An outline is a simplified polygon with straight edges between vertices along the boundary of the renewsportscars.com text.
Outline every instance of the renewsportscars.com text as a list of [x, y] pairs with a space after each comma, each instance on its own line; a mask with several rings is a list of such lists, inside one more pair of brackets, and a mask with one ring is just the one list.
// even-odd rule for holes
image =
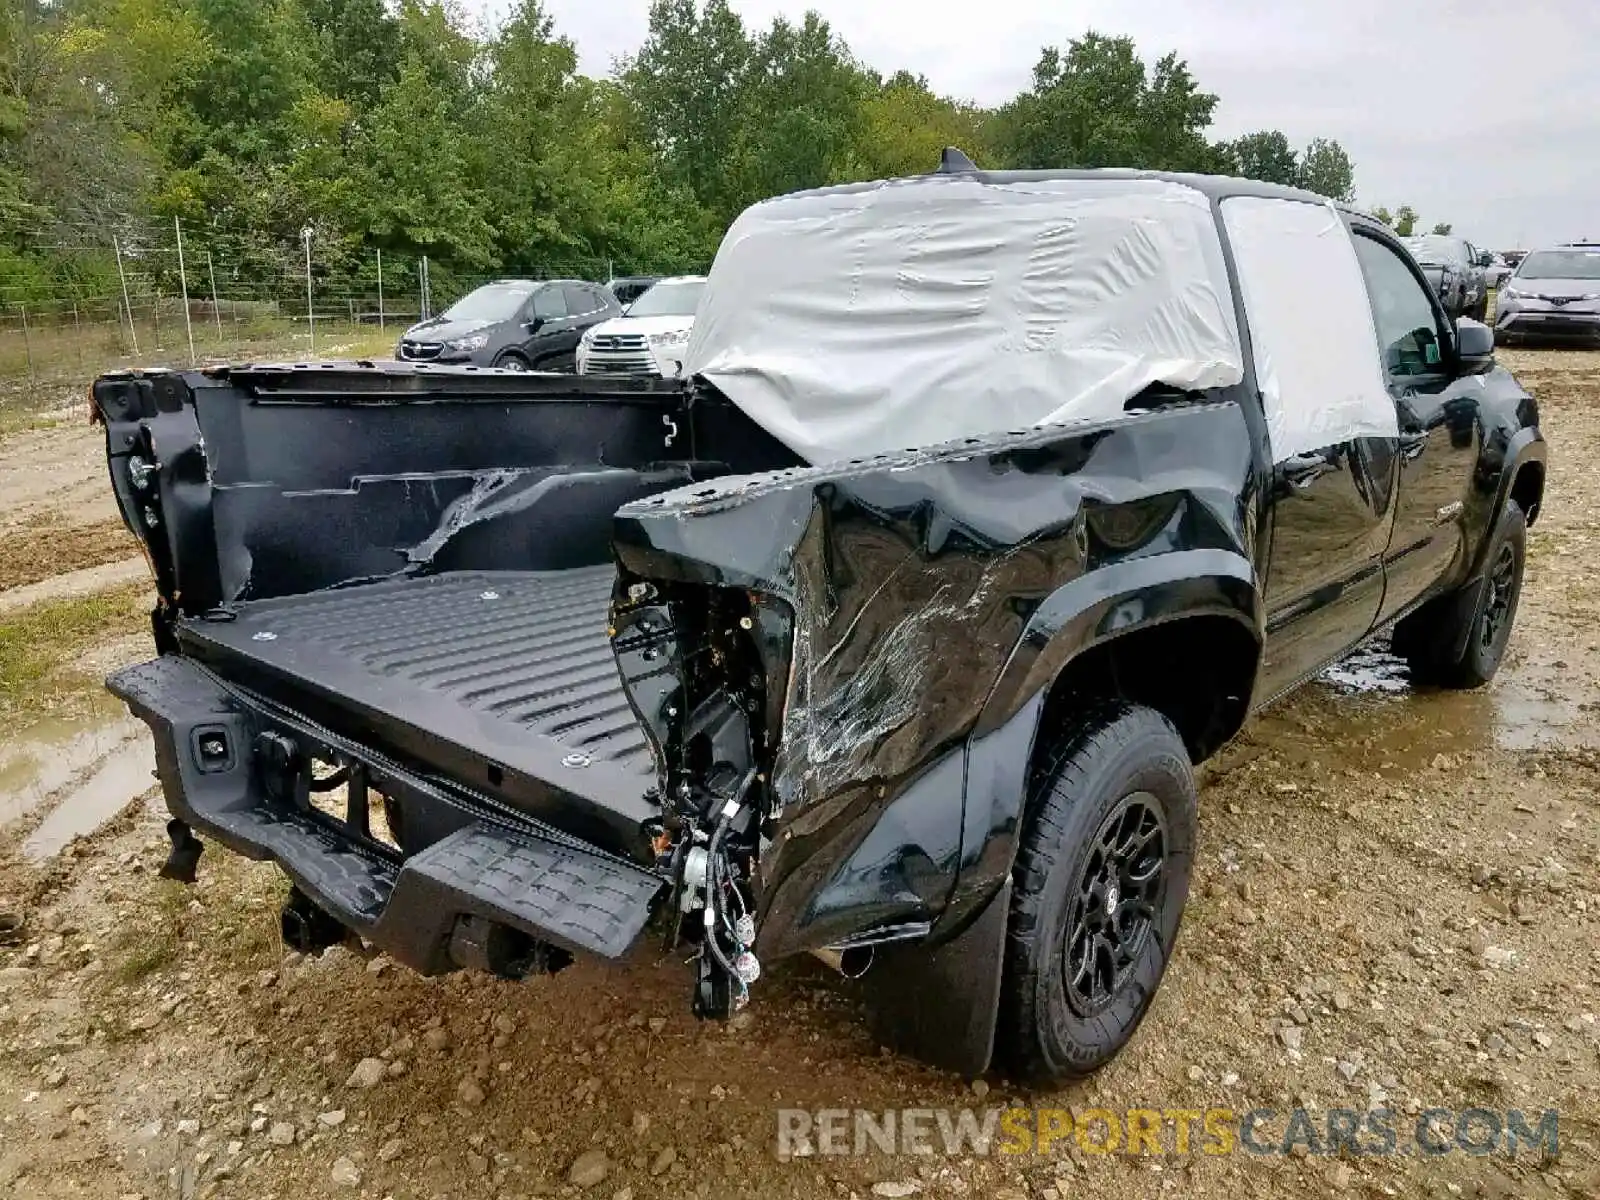
[[780, 1158], [882, 1154], [970, 1156], [1047, 1155], [1074, 1147], [1088, 1154], [1161, 1155], [1326, 1155], [1439, 1157], [1452, 1154], [1513, 1156], [1521, 1152], [1556, 1158], [1559, 1152], [1559, 1113], [1552, 1109], [1528, 1115], [1519, 1110], [1428, 1108], [1413, 1116], [1390, 1109], [1174, 1109], [1083, 1110], [1014, 1107], [983, 1109], [910, 1108], [897, 1110], [781, 1109], [777, 1111], [777, 1151]]

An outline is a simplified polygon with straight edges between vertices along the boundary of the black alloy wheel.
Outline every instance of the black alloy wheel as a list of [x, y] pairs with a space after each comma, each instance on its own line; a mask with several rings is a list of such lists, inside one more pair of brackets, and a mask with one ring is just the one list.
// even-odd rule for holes
[[1087, 701], [1049, 733], [1019, 837], [1006, 935], [1007, 946], [995, 1047], [998, 1062], [1013, 1073], [1040, 1083], [1058, 1083], [1097, 1071], [1128, 1042], [1147, 1012], [1172, 955], [1188, 891], [1196, 838], [1197, 798], [1188, 748], [1169, 718], [1153, 709], [1110, 699]]
[[1517, 589], [1517, 558], [1514, 546], [1509, 542], [1502, 542], [1488, 573], [1488, 591], [1481, 620], [1480, 639], [1486, 651], [1492, 651], [1512, 617]]
[[1094, 839], [1079, 883], [1063, 946], [1063, 965], [1068, 1001], [1080, 1017], [1093, 1017], [1109, 1006], [1142, 951], [1151, 931], [1164, 880], [1167, 837], [1166, 822], [1156, 798], [1147, 792], [1137, 792], [1125, 797], [1103, 822]]

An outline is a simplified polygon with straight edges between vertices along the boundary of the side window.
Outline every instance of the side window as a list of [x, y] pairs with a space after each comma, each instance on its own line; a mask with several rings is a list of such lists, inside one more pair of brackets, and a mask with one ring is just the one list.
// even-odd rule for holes
[[547, 286], [540, 289], [535, 293], [533, 305], [533, 316], [546, 319], [555, 319], [567, 316], [567, 307], [561, 286]]
[[565, 295], [568, 314], [575, 316], [581, 316], [593, 313], [601, 307], [587, 287], [575, 284], [568, 284], [563, 287]]
[[1366, 284], [1386, 373], [1393, 379], [1436, 373], [1441, 369], [1442, 348], [1433, 307], [1424, 285], [1401, 258], [1385, 244], [1369, 237], [1357, 235], [1354, 241]]

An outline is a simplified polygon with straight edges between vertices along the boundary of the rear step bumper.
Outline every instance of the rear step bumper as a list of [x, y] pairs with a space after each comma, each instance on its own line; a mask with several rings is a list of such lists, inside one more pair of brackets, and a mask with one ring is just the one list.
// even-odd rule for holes
[[[106, 685], [153, 729], [159, 778], [173, 816], [244, 856], [277, 862], [301, 890], [336, 920], [419, 972], [437, 974], [463, 964], [450, 952], [454, 934], [490, 923], [569, 951], [619, 958], [638, 937], [665, 882], [660, 876], [473, 796], [425, 778], [241, 689], [230, 687], [190, 659], [167, 656], [117, 672]], [[303, 786], [287, 798], [269, 786], [255, 746], [262, 734], [277, 735], [303, 756], [347, 767], [355, 779], [397, 801], [405, 818], [404, 852], [378, 843], [352, 808], [341, 821], [309, 806]]]

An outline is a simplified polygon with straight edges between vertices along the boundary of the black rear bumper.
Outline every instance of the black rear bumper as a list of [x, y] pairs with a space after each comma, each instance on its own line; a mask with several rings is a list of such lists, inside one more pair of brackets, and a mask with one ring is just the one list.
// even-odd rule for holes
[[[174, 817], [248, 858], [276, 861], [305, 894], [340, 923], [418, 971], [434, 975], [464, 964], [451, 953], [452, 939], [465, 922], [487, 923], [565, 950], [614, 958], [623, 954], [642, 931], [664, 882], [659, 876], [481, 796], [417, 773], [246, 690], [225, 683], [203, 667], [182, 657], [166, 656], [122, 671], [108, 679], [108, 688], [151, 726], [164, 794]], [[312, 760], [349, 771], [351, 802], [341, 818], [310, 805], [306, 785]], [[398, 848], [375, 839], [355, 794], [371, 788], [395, 802], [406, 817]], [[283, 771], [283, 751], [307, 765], [304, 774]], [[262, 737], [270, 737], [280, 752], [269, 763]]]

